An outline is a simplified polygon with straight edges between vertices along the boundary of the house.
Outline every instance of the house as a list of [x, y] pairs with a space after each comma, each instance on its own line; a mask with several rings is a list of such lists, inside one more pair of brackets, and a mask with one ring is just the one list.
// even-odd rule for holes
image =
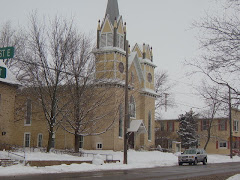
[[[206, 149], [207, 152], [213, 154], [223, 154], [230, 155], [230, 134], [229, 117], [220, 117], [218, 118], [214, 118], [212, 122], [211, 127], [210, 139]], [[155, 129], [156, 137], [156, 145], [160, 144], [164, 148], [168, 149], [172, 149], [172, 142], [177, 141], [181, 141], [177, 133], [179, 129], [179, 123], [178, 119], [173, 119], [171, 120], [160, 120], [155, 122], [156, 126], [156, 131]], [[232, 109], [232, 119], [231, 123], [232, 125], [233, 147], [233, 152], [239, 152], [240, 148], [239, 144], [240, 144], [239, 122], [240, 120], [240, 110], [236, 109]], [[210, 127], [210, 120], [205, 118], [198, 118], [197, 121], [197, 133], [199, 137], [198, 144], [200, 148], [204, 148], [207, 140], [209, 127]]]
[[[129, 148], [136, 149], [149, 149], [155, 146], [155, 99], [158, 95], [155, 93], [154, 82], [154, 70], [156, 67], [153, 62], [152, 48], [146, 44], [141, 45], [137, 44], [126, 54], [127, 50], [125, 44], [127, 38], [126, 27], [123, 22], [123, 18], [119, 13], [118, 4], [118, 0], [108, 0], [106, 12], [103, 21], [98, 23], [97, 34], [97, 46], [94, 51], [96, 59], [94, 80], [99, 80], [100, 83], [94, 86], [98, 88], [89, 90], [89, 92], [94, 92], [96, 96], [90, 100], [86, 101], [86, 106], [100, 95], [100, 90], [111, 96], [105, 104], [98, 107], [92, 114], [88, 114], [85, 120], [87, 122], [86, 129], [92, 130], [93, 134], [82, 134], [79, 138], [79, 148], [90, 149], [94, 149], [115, 150], [113, 151], [123, 150], [124, 138], [123, 140], [124, 103], [126, 59], [128, 55], [129, 96], [129, 110], [130, 122], [128, 122], [128, 140]], [[34, 94], [33, 88], [22, 88], [17, 91], [14, 105], [16, 110], [10, 114], [15, 117], [11, 117], [11, 129], [13, 133], [8, 135], [9, 143], [14, 144], [28, 148], [33, 147], [46, 147], [48, 142], [48, 128], [41, 105], [37, 94]], [[74, 134], [69, 133], [71, 128], [69, 124], [66, 124], [66, 117], [62, 116], [61, 122], [56, 126], [54, 130], [52, 147], [58, 149], [74, 149]], [[63, 96], [58, 101], [62, 104], [67, 101], [69, 97], [67, 92], [62, 92]], [[94, 124], [92, 120], [93, 115], [98, 117], [99, 121]], [[64, 110], [71, 111], [71, 106]], [[110, 112], [104, 115], [102, 114], [106, 112]], [[69, 115], [68, 119], [73, 118]]]

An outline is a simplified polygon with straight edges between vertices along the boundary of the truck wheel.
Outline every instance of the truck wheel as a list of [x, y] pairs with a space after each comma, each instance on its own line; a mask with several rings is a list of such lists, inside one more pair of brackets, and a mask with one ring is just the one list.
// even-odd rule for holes
[[182, 166], [182, 164], [183, 163], [179, 162], [179, 166]]

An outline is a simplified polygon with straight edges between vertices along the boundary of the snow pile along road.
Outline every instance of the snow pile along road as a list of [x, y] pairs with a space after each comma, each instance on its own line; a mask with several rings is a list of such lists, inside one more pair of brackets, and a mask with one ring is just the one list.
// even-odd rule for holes
[[[123, 164], [123, 152], [105, 151], [87, 151], [83, 151], [87, 153], [104, 154], [109, 154], [113, 155], [113, 160], [119, 160], [122, 162], [118, 163], [98, 165], [98, 163], [92, 164], [80, 164], [64, 165], [41, 167], [35, 167], [25, 166], [21, 164], [8, 167], [0, 167], [0, 176], [5, 176], [21, 174], [48, 173], [78, 172], [89, 171], [112, 170], [128, 169], [139, 168], [146, 168], [166, 166], [173, 166], [178, 165], [178, 161], [177, 154], [169, 153], [165, 153], [157, 151], [138, 151], [128, 150], [128, 164], [126, 165]], [[64, 155], [50, 153], [28, 152], [26, 155], [26, 160], [30, 161], [31, 160], [93, 160], [93, 157], [78, 157], [62, 154]], [[208, 163], [238, 162], [240, 162], [240, 157], [234, 157], [231, 160], [229, 156], [219, 155], [208, 155]], [[8, 152], [0, 151], [0, 157], [2, 158], [8, 156]], [[99, 155], [97, 159], [100, 159]]]

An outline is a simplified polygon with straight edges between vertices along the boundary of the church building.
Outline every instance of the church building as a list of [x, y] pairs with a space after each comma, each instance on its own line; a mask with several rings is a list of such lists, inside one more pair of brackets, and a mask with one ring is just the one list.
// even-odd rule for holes
[[[115, 92], [110, 101], [115, 107], [113, 115], [103, 116], [103, 122], [101, 126], [107, 126], [111, 124], [106, 132], [87, 136], [81, 136], [80, 139], [79, 147], [88, 150], [94, 150], [98, 149], [119, 151], [123, 150], [124, 138], [124, 106], [124, 96], [125, 88], [126, 68], [128, 68], [129, 85], [128, 89], [129, 93], [129, 116], [130, 120], [128, 123], [128, 147], [135, 150], [143, 149], [148, 150], [155, 147], [155, 100], [158, 95], [155, 91], [154, 82], [154, 70], [156, 66], [153, 62], [152, 48], [146, 43], [136, 44], [131, 48], [126, 46], [127, 37], [132, 35], [127, 33], [127, 29], [122, 17], [119, 12], [118, 4], [118, 0], [108, 0], [106, 11], [103, 21], [98, 21], [97, 34], [97, 45], [93, 52], [95, 56], [95, 73], [94, 78], [101, 82], [101, 88], [108, 92]], [[34, 147], [42, 148], [47, 146], [48, 140], [48, 132], [46, 122], [42, 121], [44, 117], [39, 107], [39, 103], [34, 102], [35, 100], [31, 98], [31, 93], [23, 93], [20, 91], [11, 101], [15, 101], [14, 110], [11, 114], [12, 118], [10, 127], [11, 134], [6, 134], [9, 143], [29, 148]], [[53, 147], [57, 149], [74, 149], [74, 136], [59, 126], [53, 138], [54, 142]], [[18, 112], [19, 108], [22, 112], [24, 119], [18, 119], [19, 116]], [[100, 106], [98, 113], [112, 107], [101, 108]], [[1, 102], [1, 94], [6, 91], [0, 88], [0, 104]], [[5, 130], [0, 129], [3, 133]], [[126, 63], [128, 57], [128, 65]]]

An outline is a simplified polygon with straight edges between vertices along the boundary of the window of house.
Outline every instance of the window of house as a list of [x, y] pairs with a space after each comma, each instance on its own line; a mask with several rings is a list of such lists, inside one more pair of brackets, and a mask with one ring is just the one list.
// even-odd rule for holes
[[170, 132], [174, 132], [174, 122], [167, 122], [167, 130]]
[[202, 130], [208, 130], [209, 124], [209, 120], [202, 120]]
[[238, 132], [239, 128], [239, 121], [238, 120], [234, 120], [233, 129], [233, 131]]
[[32, 101], [29, 99], [27, 99], [26, 108], [26, 116], [25, 125], [31, 125], [32, 111]]
[[30, 133], [24, 133], [24, 147], [30, 147]]
[[101, 143], [97, 143], [96, 149], [102, 149], [103, 148], [103, 144]]
[[83, 148], [83, 145], [84, 137], [80, 135], [79, 138], [79, 148]]
[[219, 144], [219, 148], [223, 149], [227, 149], [227, 141], [220, 141]]
[[161, 129], [159, 130], [164, 131], [165, 130], [164, 123], [165, 122], [160, 122]]
[[120, 104], [119, 109], [119, 137], [123, 137], [123, 109], [122, 104]]
[[38, 147], [42, 147], [43, 135], [42, 134], [38, 134], [38, 140], [37, 138]]
[[148, 140], [152, 140], [152, 123], [151, 112], [149, 112], [148, 117]]
[[219, 130], [221, 131], [223, 131], [227, 130], [227, 121], [225, 120], [219, 120]]
[[129, 111], [130, 117], [135, 118], [136, 116], [136, 108], [135, 101], [133, 96], [131, 96], [130, 99], [129, 107]]

